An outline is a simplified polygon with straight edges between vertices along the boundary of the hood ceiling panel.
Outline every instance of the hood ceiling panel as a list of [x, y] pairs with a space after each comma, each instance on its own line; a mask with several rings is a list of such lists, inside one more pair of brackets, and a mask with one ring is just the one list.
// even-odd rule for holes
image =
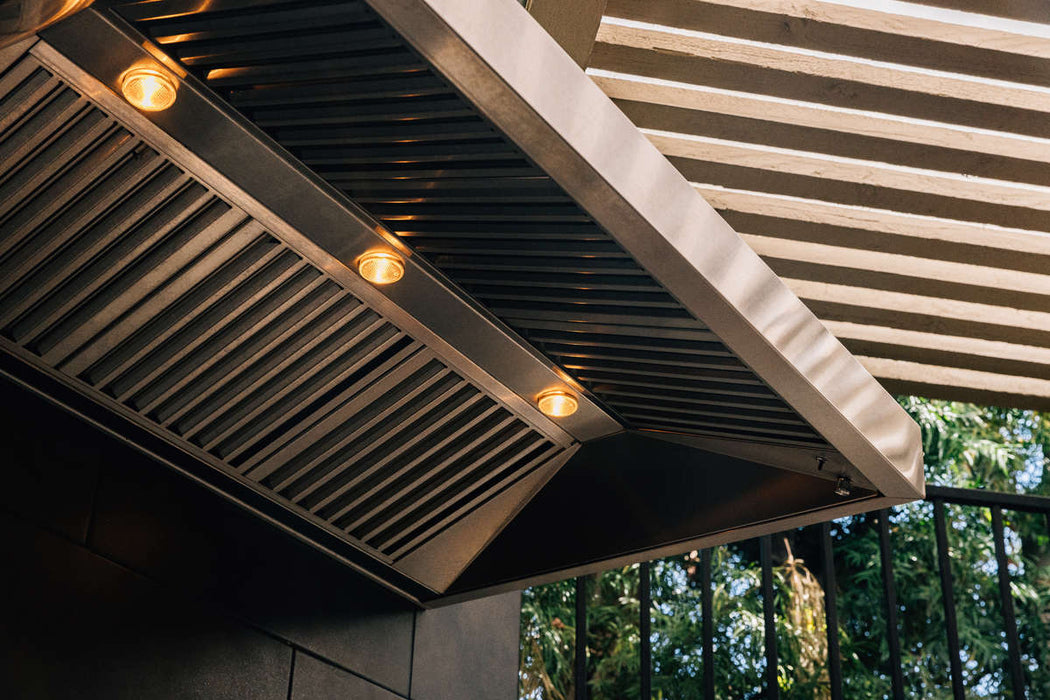
[[326, 5], [278, 2], [231, 5], [211, 4], [207, 11], [172, 17], [169, 5], [150, 1], [120, 8], [139, 28], [307, 166], [370, 213], [584, 385], [630, 427], [826, 448], [827, 442], [643, 268], [552, 179], [426, 63], [363, 1]]

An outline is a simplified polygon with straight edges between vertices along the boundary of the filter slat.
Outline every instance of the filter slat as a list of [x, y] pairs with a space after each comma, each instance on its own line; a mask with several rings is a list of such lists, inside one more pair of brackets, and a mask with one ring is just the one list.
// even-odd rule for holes
[[[156, 208], [178, 190], [184, 188], [188, 181], [184, 174], [171, 166], [166, 166], [139, 186], [135, 193], [123, 199], [107, 214], [94, 222], [61, 251], [45, 260], [24, 284], [35, 289], [42, 296], [51, 296], [57, 287], [70, 279], [131, 226], [133, 222], [142, 220], [148, 212]], [[32, 295], [19, 293], [18, 288], [8, 292], [5, 282], [0, 281], [6, 287], [0, 305], [0, 327], [7, 327], [31, 307]], [[10, 284], [16, 280], [6, 280]]]
[[[332, 511], [324, 517], [334, 520], [372, 496], [384, 487], [458, 437], [466, 434], [470, 427], [492, 413], [496, 408], [483, 400], [483, 395], [465, 392], [456, 387], [434, 401], [436, 408], [410, 424], [411, 430], [405, 431], [398, 444], [351, 475], [334, 474], [323, 488], [303, 494], [306, 507], [319, 512]], [[454, 426], [456, 431], [448, 432]], [[464, 419], [460, 416], [474, 417]]]
[[[286, 331], [291, 339], [286, 343], [276, 345], [285, 338], [278, 337], [273, 345], [261, 345], [250, 357], [263, 356], [258, 362], [235, 365], [230, 362], [219, 363], [193, 380], [192, 389], [182, 393], [181, 402], [168, 409], [164, 424], [179, 423], [181, 433], [189, 439], [208, 426], [207, 416], [215, 414], [206, 408], [209, 402], [225, 401], [229, 406], [238, 406], [260, 387], [270, 386], [280, 378], [290, 376], [291, 368], [313, 353], [326, 357], [325, 344], [346, 346], [352, 344], [352, 337], [339, 337], [345, 329], [361, 322], [362, 317], [371, 318], [373, 324], [381, 323], [364, 305], [348, 300], [345, 305], [339, 303], [333, 313], [307, 325], [292, 324]], [[315, 369], [320, 370], [321, 365], [311, 364]]]
[[[282, 255], [231, 295], [229, 306], [224, 305], [216, 309], [192, 329], [187, 330], [176, 346], [166, 348], [153, 359], [159, 366], [144, 363], [143, 369], [150, 368], [156, 377], [135, 399], [141, 411], [152, 412], [217, 364], [234, 355], [254, 334], [266, 327], [267, 322], [321, 287], [326, 281], [294, 256]], [[172, 417], [166, 414], [161, 423], [169, 425]]]
[[[364, 541], [368, 541], [386, 522], [382, 516], [391, 509], [395, 510], [399, 501], [422, 483], [418, 470], [407, 472], [378, 502], [365, 508], [345, 529]], [[435, 461], [426, 463], [424, 471], [426, 475], [440, 473], [514, 423], [514, 416], [501, 416], [497, 414], [471, 431], [470, 439], [454, 450], [444, 449]], [[367, 524], [371, 524], [371, 529], [364, 529]]]
[[[402, 453], [430, 435], [432, 431], [455, 420], [462, 408], [451, 401], [455, 396], [465, 400], [462, 406], [467, 407], [473, 402], [481, 400], [482, 396], [465, 391], [466, 386], [458, 377], [442, 377], [431, 384], [424, 395], [412, 394], [413, 400], [386, 410], [383, 415], [393, 414], [389, 419], [390, 430], [377, 434], [375, 430], [364, 434], [352, 445], [326, 459], [322, 468], [312, 470], [308, 478], [285, 477], [282, 482], [273, 478], [274, 488], [310, 510], [316, 510], [346, 490], [348, 484], [361, 481], [367, 475], [398, 458]], [[353, 456], [352, 460], [344, 459], [349, 453]], [[436, 419], [442, 417], [440, 425]]]
[[348, 421], [342, 427], [342, 434], [324, 444], [311, 446], [316, 449], [302, 451], [296, 461], [296, 470], [288, 476], [283, 484], [276, 487], [280, 491], [286, 490], [288, 481], [308, 471], [310, 475], [310, 485], [296, 486], [292, 500], [298, 503], [308, 494], [307, 487], [311, 490], [326, 483], [331, 476], [338, 473], [338, 466], [351, 464], [350, 460], [341, 459], [352, 447], [353, 463], [357, 463], [374, 451], [388, 448], [384, 441], [396, 438], [392, 417], [411, 403], [417, 401], [435, 385], [440, 383], [449, 373], [445, 368], [431, 368], [426, 379], [401, 383], [394, 391], [387, 391], [386, 395], [371, 401], [367, 409], [359, 412], [352, 423]]

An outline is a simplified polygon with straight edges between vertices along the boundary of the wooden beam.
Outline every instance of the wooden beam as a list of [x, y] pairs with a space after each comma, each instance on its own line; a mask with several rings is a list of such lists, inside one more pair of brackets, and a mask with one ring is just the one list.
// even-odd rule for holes
[[1050, 113], [1050, 88], [1004, 80], [924, 68], [916, 66], [755, 41], [716, 34], [656, 25], [605, 16], [599, 29], [597, 39], [599, 43], [675, 55], [737, 64], [759, 69], [776, 70], [898, 90]]
[[[902, 37], [963, 47], [1046, 59], [1050, 57], [1050, 27], [1046, 23], [1045, 7], [1035, 22], [985, 14], [1004, 3], [981, 2], [976, 11], [923, 5], [895, 0], [807, 0], [651, 0], [643, 4], [631, 0], [611, 0], [607, 12], [617, 17], [636, 19], [704, 31], [716, 30], [761, 41], [775, 41], [804, 46], [873, 51], [900, 49]], [[857, 34], [842, 35], [848, 29], [864, 31], [867, 40], [857, 44]], [[728, 21], [745, 16], [750, 20], [731, 28]]]
[[[1039, 231], [912, 214], [861, 206], [851, 206], [811, 199], [727, 188], [714, 185], [696, 185], [697, 189], [712, 206], [729, 216], [738, 213], [824, 227], [835, 227], [843, 238], [830, 240], [829, 243], [842, 244], [861, 237], [858, 232], [882, 233], [886, 237], [916, 239], [919, 246], [935, 246], [939, 254], [945, 250], [945, 244], [956, 244], [977, 249], [967, 251], [967, 256], [994, 254], [998, 251], [1017, 254], [1005, 258], [1020, 269], [1026, 269], [1025, 260], [1033, 258], [1037, 264], [1030, 269], [1045, 269], [1050, 263], [1041, 257], [1050, 255], [1050, 234]], [[887, 241], [878, 245], [892, 245]], [[1005, 261], [998, 264], [1009, 267]]]
[[592, 79], [611, 97], [618, 102], [634, 123], [642, 127], [668, 129], [656, 125], [659, 106], [679, 108], [700, 128], [709, 129], [711, 113], [832, 132], [841, 142], [844, 134], [888, 141], [887, 148], [899, 147], [899, 142], [1027, 161], [1043, 165], [1050, 160], [1050, 139], [891, 114], [802, 101], [779, 97], [693, 84], [591, 69]]
[[[996, 395], [1009, 402], [1001, 405], [1050, 405], [1050, 381], [1025, 377], [1021, 377], [964, 369], [922, 364], [881, 358], [857, 357], [862, 365], [878, 379], [909, 383], [913, 385], [970, 391], [976, 393]], [[1015, 404], [1019, 399], [1021, 404]]]
[[908, 256], [869, 250], [741, 233], [742, 238], [762, 257], [794, 261], [827, 267], [843, 268], [848, 270], [876, 272], [891, 275], [944, 282], [961, 285], [1047, 296], [1046, 306], [1050, 310], [1050, 275], [1009, 270], [972, 263], [962, 263], [937, 259], [935, 250], [931, 248], [928, 257]]
[[1050, 312], [1008, 308], [1000, 306], [933, 297], [838, 284], [830, 284], [810, 280], [784, 279], [785, 283], [803, 300], [821, 301], [882, 310], [889, 312], [918, 314], [944, 319], [951, 319], [1050, 332]]
[[1045, 22], [1047, 17], [1045, 0], [999, 0], [991, 3], [986, 0], [915, 0], [915, 2], [925, 5], [948, 8], [966, 12], [983, 13], [994, 16], [1024, 21]]
[[[883, 75], [887, 80], [864, 82], [808, 73], [794, 69], [791, 54], [786, 62], [749, 60], [746, 55], [735, 61], [731, 51], [723, 57], [718, 54], [696, 56], [670, 47], [647, 48], [646, 41], [637, 42], [638, 47], [599, 42], [595, 45], [589, 66], [595, 69], [681, 82], [859, 110], [898, 115], [944, 123], [951, 123], [999, 131], [1050, 137], [1050, 125], [1044, 114], [1023, 101], [995, 105], [983, 99], [979, 88], [974, 91], [979, 102], [959, 94], [939, 94], [937, 90], [914, 91], [892, 79], [893, 70]], [[851, 59], [861, 69], [867, 64], [864, 59]], [[1000, 98], [1009, 98], [1010, 89], [999, 92]], [[741, 40], [736, 40], [738, 52]]]
[[955, 172], [947, 172], [798, 150], [687, 134], [680, 134], [642, 129], [653, 143], [665, 156], [829, 180], [866, 186], [917, 192], [927, 195], [965, 199], [971, 201], [1050, 212], [1050, 187], [1040, 185], [973, 176]]
[[853, 354], [911, 361], [940, 366], [948, 366], [1021, 376], [1029, 376], [1050, 380], [1050, 348], [935, 333], [921, 332], [887, 326], [825, 320], [825, 324]]
[[1023, 206], [1013, 206], [942, 194], [935, 194], [917, 189], [904, 189], [874, 186], [864, 183], [825, 177], [808, 176], [710, 161], [680, 158], [672, 156], [668, 159], [700, 190], [711, 187], [714, 182], [733, 189], [754, 191], [806, 199], [822, 199], [828, 202], [854, 207], [864, 207], [880, 210], [892, 210], [915, 216], [925, 216], [1043, 232], [1050, 232], [1050, 212]]
[[[711, 138], [723, 141], [759, 144], [770, 147], [885, 164], [928, 171], [952, 173], [1007, 182], [1050, 186], [1050, 172], [1041, 161], [992, 155], [962, 148], [947, 148], [940, 146], [794, 125], [771, 118], [762, 120], [710, 112], [703, 112], [652, 104], [618, 101], [618, 105], [637, 126], [647, 130]], [[1038, 145], [1030, 150], [1037, 153]]]

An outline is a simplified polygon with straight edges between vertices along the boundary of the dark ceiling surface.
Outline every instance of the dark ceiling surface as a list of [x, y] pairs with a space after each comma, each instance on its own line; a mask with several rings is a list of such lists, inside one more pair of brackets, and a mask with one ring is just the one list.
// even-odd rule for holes
[[401, 237], [463, 289], [588, 388], [629, 427], [824, 448], [827, 443], [714, 335], [656, 282], [552, 180], [471, 106], [363, 2], [220, 2], [177, 16], [179, 2], [117, 3], [115, 9], [306, 165]]
[[876, 497], [874, 492], [856, 488], [847, 500], [836, 494], [834, 482], [670, 443], [639, 433], [627, 433], [588, 443], [565, 469], [561, 470], [457, 580], [450, 593], [562, 571], [591, 562], [637, 559], [643, 551], [647, 560], [681, 550], [673, 545], [695, 539], [695, 533], [708, 533], [713, 536], [742, 527], [775, 521], [785, 509], [797, 514]]

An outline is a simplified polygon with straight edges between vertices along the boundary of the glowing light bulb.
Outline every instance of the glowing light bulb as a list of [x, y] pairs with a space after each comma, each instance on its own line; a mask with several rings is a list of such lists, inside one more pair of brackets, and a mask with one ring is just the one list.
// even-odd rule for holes
[[358, 261], [358, 269], [361, 276], [373, 284], [380, 285], [390, 284], [399, 281], [404, 275], [405, 267], [401, 258], [391, 253], [383, 252], [372, 252], [364, 254]]
[[539, 396], [537, 402], [539, 408], [545, 415], [556, 418], [565, 417], [569, 416], [575, 413], [578, 408], [578, 402], [576, 398], [568, 392], [561, 390], [554, 390], [543, 393]]
[[121, 83], [122, 93], [128, 102], [139, 109], [145, 111], [160, 111], [171, 107], [175, 102], [177, 90], [174, 80], [158, 70], [150, 68], [138, 68], [128, 71], [124, 76]]

